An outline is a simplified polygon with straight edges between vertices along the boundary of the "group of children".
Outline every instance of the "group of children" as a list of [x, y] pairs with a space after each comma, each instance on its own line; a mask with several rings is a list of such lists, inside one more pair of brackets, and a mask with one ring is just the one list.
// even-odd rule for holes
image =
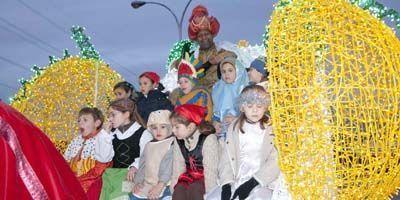
[[280, 174], [277, 159], [277, 152], [274, 146], [270, 118], [266, 113], [271, 99], [262, 84], [267, 76], [262, 59], [256, 59], [245, 72], [236, 67], [238, 63], [235, 57], [227, 57], [220, 63], [221, 79], [214, 86], [211, 92], [206, 88], [198, 85], [196, 71], [191, 63], [183, 60], [178, 65], [178, 82], [179, 88], [172, 92], [170, 96], [163, 92], [164, 88], [160, 82], [160, 78], [155, 72], [146, 72], [139, 76], [140, 91], [136, 92], [133, 86], [127, 82], [118, 83], [114, 88], [116, 99], [110, 103], [106, 123], [101, 111], [96, 108], [82, 108], [78, 115], [79, 134], [68, 147], [64, 156], [79, 180], [89, 199], [174, 199], [178, 200], [193, 199], [270, 199], [274, 188], [274, 183]]

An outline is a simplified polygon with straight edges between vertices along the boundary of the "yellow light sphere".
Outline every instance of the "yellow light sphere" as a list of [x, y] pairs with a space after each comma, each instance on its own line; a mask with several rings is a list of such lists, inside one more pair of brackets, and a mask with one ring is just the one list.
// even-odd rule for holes
[[113, 86], [117, 83], [122, 80], [121, 76], [102, 61], [91, 59], [85, 59], [78, 57], [70, 57], [57, 62], [49, 66], [31, 83], [27, 82], [25, 90], [21, 88], [12, 102], [11, 105], [22, 113], [43, 131], [47, 134], [60, 151], [63, 152], [77, 132], [77, 116], [80, 109], [86, 106], [96, 106], [106, 114], [107, 108], [110, 101], [114, 98], [113, 91]]
[[294, 199], [384, 199], [394, 192], [400, 184], [400, 84], [400, 42], [391, 29], [382, 22], [361, 9], [344, 0], [293, 0], [291, 4], [275, 10], [271, 20], [267, 53], [268, 62], [267, 66], [270, 72], [270, 90], [272, 98], [272, 116], [281, 169]]

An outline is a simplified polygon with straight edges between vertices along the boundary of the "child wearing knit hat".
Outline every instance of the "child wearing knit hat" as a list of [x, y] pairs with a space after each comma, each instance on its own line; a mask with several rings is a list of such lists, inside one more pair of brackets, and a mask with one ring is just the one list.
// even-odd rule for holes
[[171, 178], [173, 150], [172, 145], [174, 140], [171, 124], [169, 119], [171, 112], [168, 110], [158, 110], [150, 113], [147, 124], [148, 129], [152, 134], [154, 139], [146, 144], [144, 151], [140, 159], [139, 168], [134, 178], [134, 185], [130, 198], [131, 200], [146, 199], [162, 199], [171, 195], [169, 184]]
[[265, 65], [266, 65], [265, 61], [265, 57], [259, 57], [252, 61], [249, 67], [247, 68], [246, 69], [249, 78], [250, 84], [258, 84], [262, 86], [264, 86], [268, 79], [269, 75], [269, 72], [266, 70]]

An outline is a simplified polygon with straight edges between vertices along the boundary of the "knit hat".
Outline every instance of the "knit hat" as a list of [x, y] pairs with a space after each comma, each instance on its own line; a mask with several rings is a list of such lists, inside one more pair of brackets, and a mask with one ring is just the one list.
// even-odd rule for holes
[[215, 17], [212, 16], [208, 16], [208, 9], [201, 5], [198, 5], [193, 9], [192, 14], [189, 20], [188, 35], [191, 41], [192, 40], [196, 40], [197, 36], [198, 33], [202, 30], [208, 30], [213, 36], [214, 37], [218, 34], [220, 26], [220, 25], [218, 21]]
[[249, 68], [253, 68], [255, 69], [265, 77], [268, 76], [269, 73], [266, 71], [265, 66], [265, 58], [263, 57], [259, 57], [252, 61], [253, 62], [249, 65], [251, 66], [245, 69], [248, 71], [251, 69]]
[[139, 77], [143, 77], [143, 76], [148, 78], [153, 81], [154, 84], [158, 84], [160, 80], [160, 78], [158, 74], [154, 72], [146, 72], [142, 73]]
[[169, 118], [169, 117], [171, 113], [169, 110], [158, 110], [150, 113], [147, 124], [147, 127], [150, 127], [151, 125], [158, 124], [171, 124]]
[[205, 118], [207, 109], [204, 107], [196, 105], [190, 104], [186, 104], [178, 106], [173, 111], [177, 113], [177, 114], [183, 117], [189, 121], [194, 123], [198, 126], [204, 119]]

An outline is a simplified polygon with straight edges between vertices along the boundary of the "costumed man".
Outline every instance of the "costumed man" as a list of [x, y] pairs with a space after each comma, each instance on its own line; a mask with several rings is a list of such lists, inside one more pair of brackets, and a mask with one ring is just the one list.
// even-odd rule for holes
[[50, 140], [44, 133], [21, 114], [11, 107], [0, 101], [0, 182], [0, 199], [73, 199], [87, 199], [84, 191], [67, 163]]
[[[199, 44], [199, 49], [193, 52], [195, 57], [198, 61], [195, 67], [199, 75], [199, 84], [207, 88], [210, 93], [213, 86], [218, 80], [220, 75], [218, 68], [219, 63], [226, 57], [232, 56], [237, 57], [235, 53], [226, 50], [218, 47], [214, 42], [214, 39], [217, 35], [219, 31], [220, 27], [218, 20], [214, 17], [209, 15], [207, 8], [201, 5], [197, 5], [193, 10], [189, 22], [188, 33], [189, 39]], [[174, 67], [178, 67], [179, 61], [176, 61]]]
[[209, 16], [207, 8], [201, 5], [198, 5], [193, 9], [192, 14], [189, 20], [188, 35], [190, 40], [197, 42], [199, 45], [199, 49], [195, 53], [195, 57], [199, 60], [199, 64], [195, 66], [197, 71], [200, 72], [204, 70], [204, 75], [199, 80], [200, 85], [205, 86], [211, 92], [212, 87], [218, 80], [218, 66], [221, 61], [226, 57], [231, 56], [238, 57], [232, 52], [224, 49], [218, 48], [216, 44], [214, 43], [214, 39], [217, 35], [219, 31], [220, 25], [217, 19], [213, 16]]

